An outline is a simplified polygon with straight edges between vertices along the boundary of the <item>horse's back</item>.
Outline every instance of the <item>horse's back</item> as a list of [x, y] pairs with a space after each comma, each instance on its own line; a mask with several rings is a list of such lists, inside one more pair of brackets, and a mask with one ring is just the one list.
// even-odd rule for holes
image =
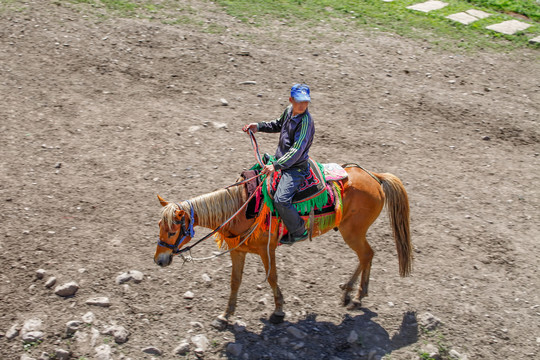
[[342, 224], [351, 222], [362, 228], [366, 231], [369, 227], [377, 218], [384, 207], [385, 195], [380, 182], [376, 180], [373, 176], [377, 177], [377, 174], [372, 174], [361, 168], [357, 167], [347, 167], [348, 178], [344, 183], [343, 205], [344, 204]]

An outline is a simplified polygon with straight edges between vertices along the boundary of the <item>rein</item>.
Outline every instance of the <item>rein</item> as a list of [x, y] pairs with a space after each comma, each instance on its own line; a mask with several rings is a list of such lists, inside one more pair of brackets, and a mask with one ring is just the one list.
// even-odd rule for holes
[[[189, 251], [198, 244], [215, 234], [226, 225], [244, 209], [252, 198], [256, 195], [257, 191], [264, 184], [261, 182], [240, 208], [228, 219], [211, 232], [195, 242], [194, 244], [181, 249], [178, 249], [187, 236], [192, 238], [195, 234], [194, 227], [194, 208], [192, 203], [188, 200], [186, 200], [190, 207], [190, 218], [188, 228], [185, 227], [185, 216], [183, 216], [180, 222], [174, 220], [174, 224], [181, 225], [180, 231], [181, 231], [174, 245], [168, 244], [158, 238], [158, 245], [166, 247], [172, 250], [173, 255], [181, 255], [186, 262], [194, 259], [189, 256], [188, 258], [184, 258], [183, 253]], [[263, 168], [264, 166], [259, 153], [259, 148], [253, 133], [250, 129], [249, 134], [256, 156], [257, 161]], [[241, 181], [225, 187], [225, 189], [243, 184], [260, 176], [263, 174], [259, 174], [255, 176]], [[256, 227], [253, 227], [237, 247], [241, 245], [254, 231]], [[234, 249], [230, 249], [215, 256], [220, 256]], [[176, 204], [180, 210], [180, 205], [176, 203]]]

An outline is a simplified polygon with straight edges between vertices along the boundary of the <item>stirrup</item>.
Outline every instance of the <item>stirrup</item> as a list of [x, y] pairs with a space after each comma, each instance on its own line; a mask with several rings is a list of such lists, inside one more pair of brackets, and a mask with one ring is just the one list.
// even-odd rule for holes
[[301, 236], [295, 237], [290, 236], [284, 237], [280, 240], [280, 243], [286, 245], [293, 245], [294, 243], [301, 242], [305, 240], [309, 237], [309, 234], [307, 230]]

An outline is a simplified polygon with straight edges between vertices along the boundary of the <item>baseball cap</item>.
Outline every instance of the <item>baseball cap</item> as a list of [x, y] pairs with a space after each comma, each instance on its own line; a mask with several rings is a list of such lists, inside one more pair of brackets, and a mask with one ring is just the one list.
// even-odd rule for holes
[[309, 102], [311, 101], [310, 96], [310, 90], [307, 84], [296, 84], [292, 86], [290, 96], [297, 102], [303, 102], [307, 101]]

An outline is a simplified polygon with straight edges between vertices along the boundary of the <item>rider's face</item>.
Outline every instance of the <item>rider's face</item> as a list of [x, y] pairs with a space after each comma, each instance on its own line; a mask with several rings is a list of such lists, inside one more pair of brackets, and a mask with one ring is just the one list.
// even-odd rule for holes
[[293, 115], [301, 114], [303, 113], [307, 110], [309, 103], [308, 101], [301, 102], [297, 102], [291, 97], [290, 96], [289, 100], [292, 105], [293, 109]]

